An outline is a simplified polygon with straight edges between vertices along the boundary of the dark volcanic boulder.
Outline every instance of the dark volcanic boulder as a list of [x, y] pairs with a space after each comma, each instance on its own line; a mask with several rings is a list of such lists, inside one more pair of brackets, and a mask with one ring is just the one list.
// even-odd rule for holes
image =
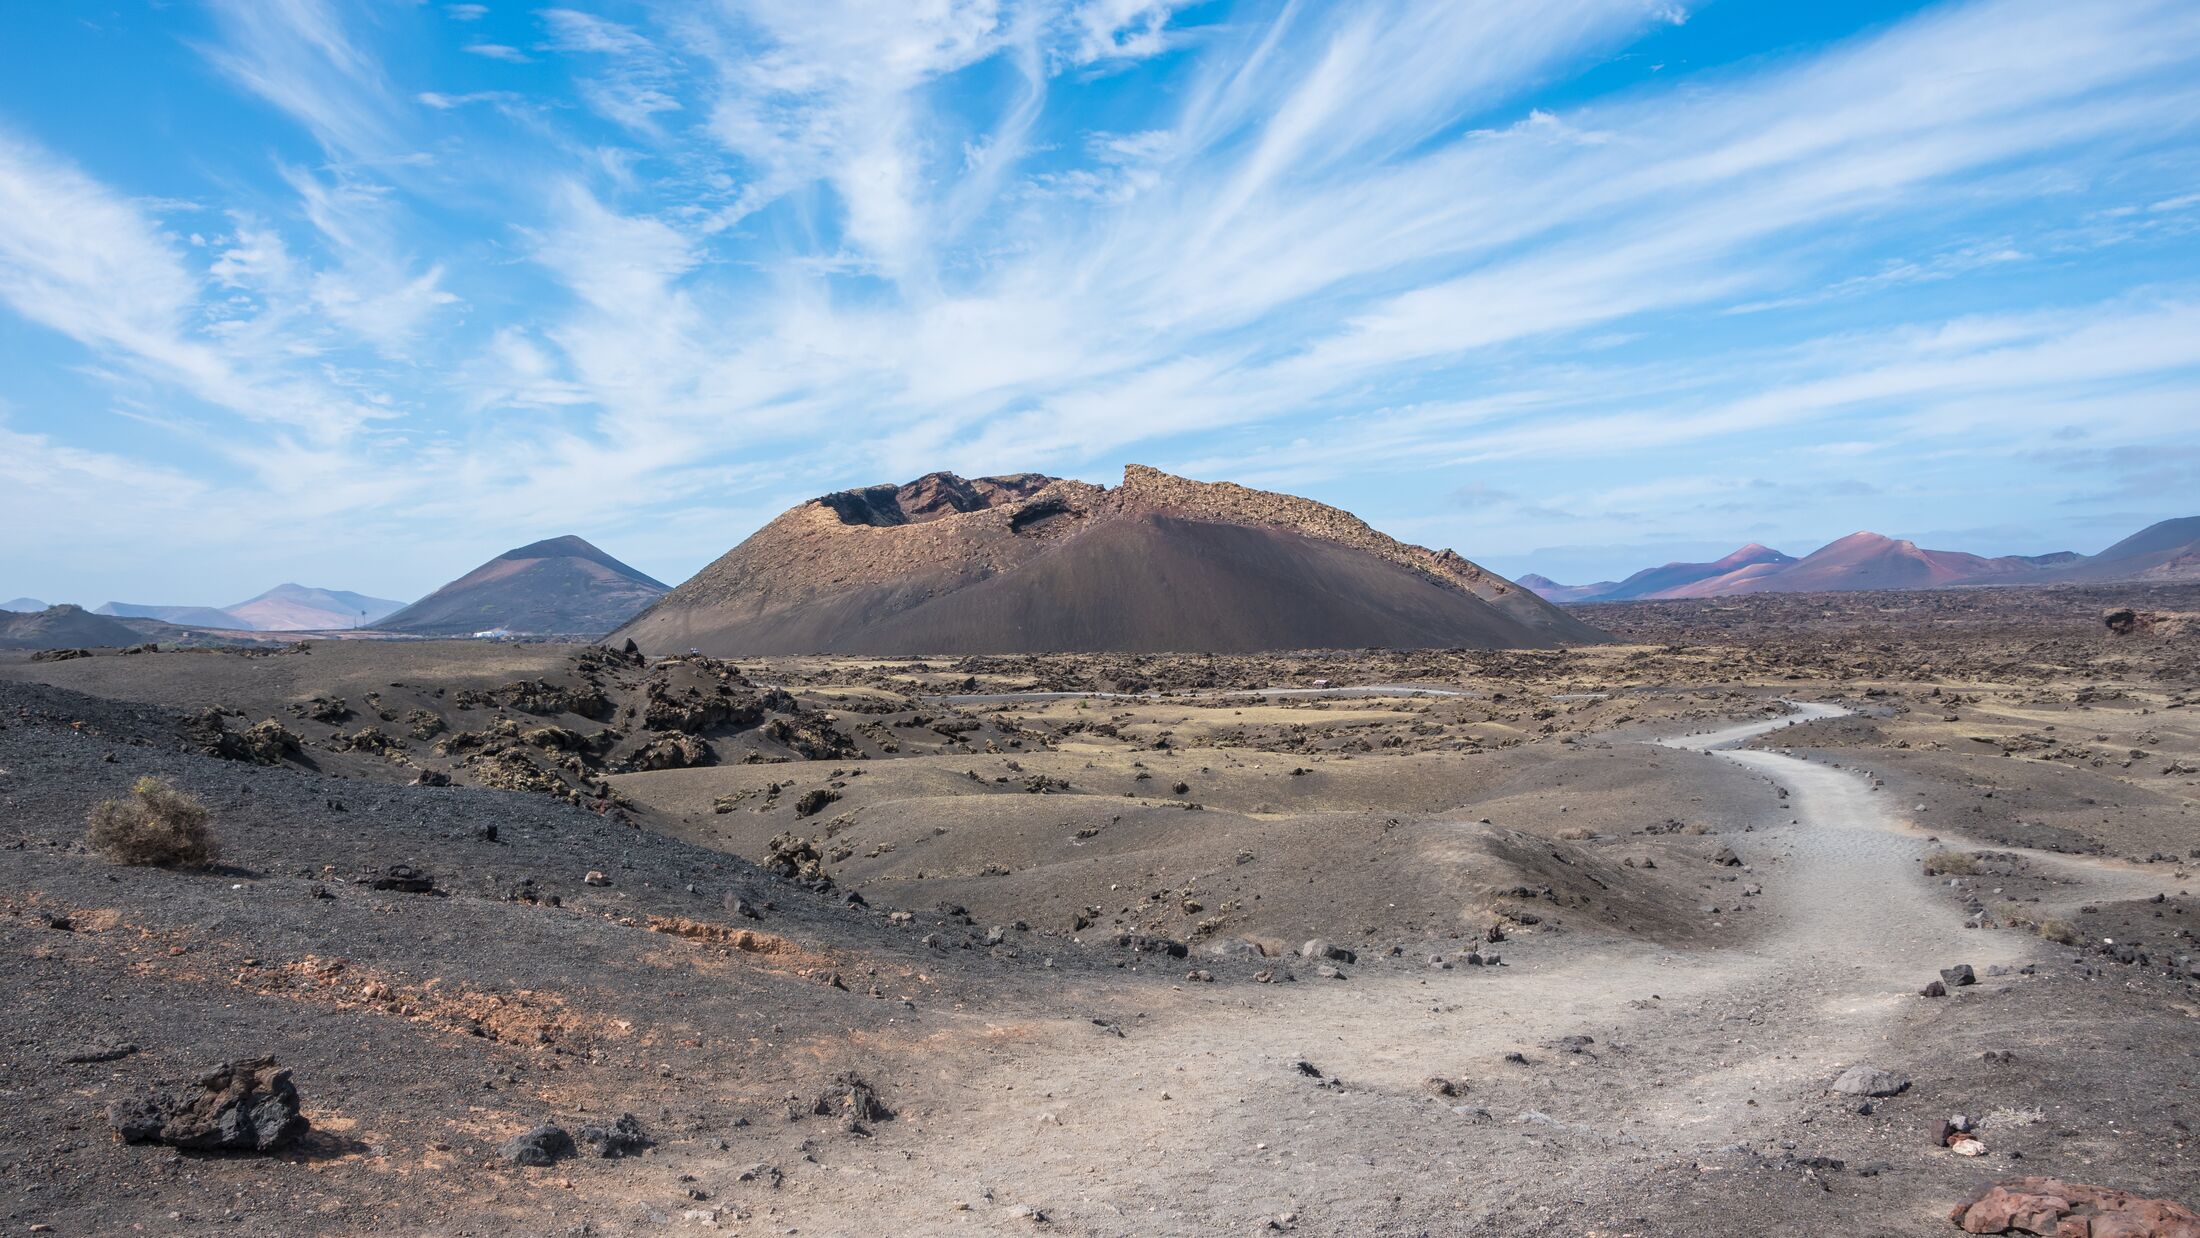
[[629, 762], [633, 769], [643, 771], [681, 769], [712, 764], [715, 758], [713, 748], [705, 741], [686, 734], [666, 733], [657, 736], [638, 750]]
[[185, 1149], [273, 1152], [287, 1147], [309, 1129], [288, 1070], [275, 1066], [271, 1058], [217, 1066], [193, 1082], [179, 1086], [167, 1094], [120, 1102], [110, 1110], [109, 1119], [119, 1139], [128, 1144], [158, 1143]]
[[858, 1125], [886, 1121], [895, 1117], [894, 1112], [882, 1102], [875, 1089], [862, 1077], [847, 1072], [835, 1076], [809, 1107], [812, 1115], [838, 1118], [844, 1122]]
[[604, 1126], [591, 1125], [582, 1127], [578, 1141], [598, 1157], [615, 1158], [636, 1155], [652, 1146], [653, 1141], [648, 1138], [633, 1114], [623, 1114], [614, 1122]]
[[545, 1167], [578, 1154], [575, 1144], [569, 1133], [554, 1124], [544, 1123], [514, 1137], [499, 1148], [499, 1155], [508, 1163], [531, 1167]]
[[368, 874], [363, 880], [373, 890], [404, 893], [434, 893], [433, 877], [411, 865], [395, 864], [377, 872]]

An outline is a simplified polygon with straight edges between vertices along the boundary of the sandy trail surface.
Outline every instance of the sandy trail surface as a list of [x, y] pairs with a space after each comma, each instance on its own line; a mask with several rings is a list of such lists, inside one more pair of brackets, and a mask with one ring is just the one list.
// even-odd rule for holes
[[[1056, 1232], [1123, 1234], [1245, 1232], [1275, 1218], [1298, 1233], [1585, 1232], [1565, 1201], [1594, 1180], [1608, 1187], [1675, 1158], [1714, 1158], [1765, 1129], [1775, 1110], [1826, 1106], [1826, 1085], [1851, 1063], [1905, 1068], [1896, 1017], [1944, 965], [2018, 965], [2041, 952], [2037, 939], [1965, 928], [1962, 910], [1920, 873], [1927, 836], [1898, 823], [1864, 773], [1738, 745], [1783, 728], [1847, 714], [1840, 706], [1800, 703], [1788, 716], [1659, 741], [1699, 759], [1737, 763], [1786, 789], [1790, 812], [1730, 840], [1751, 866], [1719, 899], [1720, 915], [1750, 905], [1735, 947], [1677, 951], [1619, 939], [1575, 943], [1557, 959], [1527, 943], [1501, 967], [1426, 968], [1418, 957], [1347, 966], [1348, 980], [1317, 979], [1312, 964], [1292, 959], [1297, 982], [1270, 986], [1185, 986], [1124, 997], [1099, 984], [1072, 1019], [1056, 1008], [994, 1025], [995, 1051], [939, 1065], [941, 1092], [966, 1102], [908, 1116], [926, 1137], [840, 1166], [817, 1187], [840, 1205], [818, 1215], [897, 1215], [912, 1223], [1027, 1224], [1037, 1208]], [[2145, 887], [2139, 876], [2091, 865], [2102, 882], [2071, 895], [2130, 894]], [[1923, 1211], [1884, 1232], [1924, 1232], [1939, 1219]], [[1430, 1077], [1451, 1080], [1458, 1095], [1439, 1095]]]
[[950, 694], [940, 699], [954, 705], [997, 704], [1083, 699], [1169, 701], [1187, 701], [1256, 698], [1287, 699], [1351, 699], [1397, 697], [1474, 698], [1483, 694], [1472, 690], [1434, 685], [1398, 684], [1367, 684], [1330, 687], [1273, 687], [1217, 691], [1119, 692], [1091, 691], [1017, 691], [986, 693]]

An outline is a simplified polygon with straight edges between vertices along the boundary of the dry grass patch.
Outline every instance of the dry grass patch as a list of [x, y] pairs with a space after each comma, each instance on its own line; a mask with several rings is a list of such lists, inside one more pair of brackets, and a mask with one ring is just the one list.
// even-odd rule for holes
[[129, 799], [103, 801], [90, 812], [87, 842], [99, 853], [115, 863], [172, 867], [204, 867], [216, 859], [217, 849], [210, 824], [211, 814], [199, 800], [149, 775], [136, 780]]
[[1964, 876], [1975, 875], [1980, 871], [1977, 859], [1972, 854], [1946, 849], [1939, 849], [1927, 855], [1924, 860], [1924, 871], [1927, 876]]
[[2067, 946], [2076, 946], [2080, 939], [2076, 928], [2067, 921], [2057, 918], [2046, 918], [2035, 923], [2034, 928], [2040, 937]]
[[2009, 903], [2002, 906], [1999, 919], [2005, 926], [2017, 928], [2030, 928], [2041, 938], [2068, 946], [2078, 945], [2080, 938], [2077, 928], [2062, 918], [2038, 916], [2020, 904]]

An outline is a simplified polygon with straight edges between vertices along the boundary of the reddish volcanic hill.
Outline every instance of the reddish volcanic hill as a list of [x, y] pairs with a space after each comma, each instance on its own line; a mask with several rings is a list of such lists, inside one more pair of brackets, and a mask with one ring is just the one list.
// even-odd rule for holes
[[824, 496], [786, 512], [614, 634], [655, 653], [693, 648], [721, 656], [808, 653], [868, 654], [1078, 651], [1229, 652], [1324, 648], [1522, 647], [1603, 639], [1600, 634], [1533, 595], [1453, 553], [1399, 543], [1335, 507], [1225, 483], [1201, 483], [1133, 465], [1115, 489], [1030, 474], [968, 480], [947, 473]]
[[1522, 577], [1541, 597], [1558, 602], [1709, 598], [1753, 593], [1920, 589], [1981, 585], [2200, 581], [2200, 517], [2162, 521], [2090, 557], [2070, 552], [1992, 557], [1920, 548], [1913, 542], [1862, 531], [1832, 542], [1799, 561], [1752, 543], [1715, 564], [1672, 564], [1635, 573], [1624, 581], [1567, 587], [1540, 576]]
[[1894, 539], [1870, 532], [1859, 532], [1834, 541], [1798, 561], [1706, 595], [1775, 591], [1793, 592], [1939, 588], [1960, 584], [2013, 583], [2022, 578], [2040, 576], [2044, 570], [2040, 563], [2016, 555], [1992, 559], [1960, 552], [1924, 550], [1911, 541]]
[[1519, 581], [1552, 602], [1609, 601], [1716, 595], [1721, 586], [1762, 575], [1798, 561], [1791, 556], [1752, 542], [1718, 560], [1706, 563], [1674, 562], [1636, 572], [1622, 581], [1576, 586], [1561, 585], [1542, 576], [1523, 576]]
[[403, 609], [405, 603], [349, 592], [286, 583], [245, 602], [222, 609], [251, 628], [270, 631], [328, 630], [376, 626], [378, 621]]
[[1706, 564], [1675, 563], [1638, 572], [1622, 582], [1614, 597], [1662, 597], [1683, 596], [1681, 591], [1706, 581], [1763, 575], [1797, 562], [1794, 557], [1757, 543], [1750, 543], [1714, 562]]
[[621, 624], [666, 592], [667, 587], [575, 536], [563, 536], [512, 549], [374, 625], [378, 630], [425, 635], [463, 635], [499, 629], [516, 633], [597, 636]]

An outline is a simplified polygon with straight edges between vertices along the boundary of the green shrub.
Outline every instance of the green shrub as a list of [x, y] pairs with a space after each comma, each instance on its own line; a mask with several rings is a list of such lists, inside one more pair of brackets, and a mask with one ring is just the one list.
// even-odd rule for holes
[[138, 778], [128, 799], [102, 801], [90, 813], [87, 843], [108, 859], [121, 864], [178, 867], [203, 867], [211, 863], [217, 854], [207, 808], [195, 798], [152, 776]]

